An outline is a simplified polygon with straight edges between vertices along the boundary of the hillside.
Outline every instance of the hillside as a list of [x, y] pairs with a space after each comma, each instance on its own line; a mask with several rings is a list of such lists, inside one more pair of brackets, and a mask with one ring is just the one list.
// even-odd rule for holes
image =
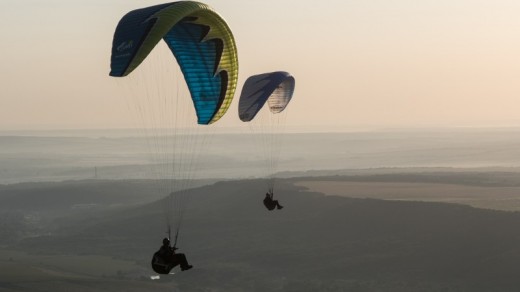
[[[178, 245], [195, 267], [192, 271], [162, 280], [181, 287], [182, 291], [320, 291], [517, 291], [520, 281], [515, 272], [520, 258], [520, 214], [480, 209], [454, 204], [354, 199], [309, 192], [288, 182], [279, 184], [277, 195], [286, 208], [281, 211], [267, 212], [260, 203], [263, 197], [263, 182], [254, 180], [217, 183], [192, 190], [190, 194], [192, 199]], [[69, 224], [48, 235], [25, 239], [16, 247], [41, 254], [56, 254], [103, 255], [135, 262], [137, 267], [120, 271], [118, 276], [129, 281], [148, 281], [150, 256], [159, 246], [164, 233], [161, 201], [153, 203], [88, 218], [70, 219]]]

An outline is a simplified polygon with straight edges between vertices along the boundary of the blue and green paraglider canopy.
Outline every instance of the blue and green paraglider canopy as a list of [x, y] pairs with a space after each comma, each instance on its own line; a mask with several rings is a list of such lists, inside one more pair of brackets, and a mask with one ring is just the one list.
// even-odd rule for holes
[[213, 123], [222, 117], [230, 106], [236, 87], [238, 75], [238, 68], [237, 49], [232, 32], [221, 16], [205, 4], [193, 1], [180, 1], [135, 10], [128, 13], [121, 19], [114, 34], [112, 49], [110, 76], [123, 77], [128, 75], [141, 64], [161, 39], [165, 41], [178, 62], [187, 84], [193, 101], [199, 124], [209, 124]]
[[215, 127], [207, 126], [216, 122], [227, 112], [235, 92], [238, 78], [238, 66], [237, 49], [232, 32], [222, 17], [206, 4], [193, 1], [178, 1], [130, 11], [120, 19], [113, 37], [111, 53], [110, 75], [121, 88], [130, 110], [134, 107], [137, 126], [146, 141], [149, 156], [146, 162], [150, 169], [142, 176], [153, 179], [153, 188], [149, 191], [166, 196], [162, 204], [168, 238], [172, 237], [173, 246], [176, 246], [189, 197], [189, 192], [197, 175], [199, 164], [199, 157], [204, 157], [211, 133]]

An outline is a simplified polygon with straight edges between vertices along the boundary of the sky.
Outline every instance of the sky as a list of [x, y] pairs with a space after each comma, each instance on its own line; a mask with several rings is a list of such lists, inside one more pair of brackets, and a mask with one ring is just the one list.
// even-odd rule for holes
[[[427, 127], [520, 127], [520, 0], [481, 1], [477, 0], [445, 0], [427, 1], [405, 0], [329, 0], [325, 1], [291, 0], [250, 0], [246, 1], [208, 0], [209, 4], [225, 18], [234, 33], [238, 48], [240, 75], [234, 101], [228, 112], [218, 123], [224, 127], [241, 126], [237, 114], [238, 98], [243, 84], [249, 75], [280, 70], [289, 72], [296, 78], [296, 90], [288, 109], [287, 126], [310, 130]], [[0, 5], [0, 130], [129, 128], [134, 125], [122, 94], [113, 78], [108, 76], [113, 33], [120, 18], [131, 10], [162, 3], [157, 1], [115, 0], [1, 0]]]

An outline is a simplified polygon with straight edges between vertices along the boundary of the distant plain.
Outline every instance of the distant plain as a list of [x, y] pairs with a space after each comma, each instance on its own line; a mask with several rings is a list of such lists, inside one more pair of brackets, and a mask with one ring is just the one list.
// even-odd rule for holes
[[0, 291], [148, 291], [153, 290], [190, 291], [397, 291], [402, 292], [431, 291], [514, 292], [520, 287], [516, 267], [520, 259], [520, 147], [520, 129], [415, 132], [389, 131], [365, 133], [289, 134], [283, 146], [275, 194], [285, 207], [282, 211], [267, 212], [261, 204], [266, 185], [264, 163], [252, 140], [237, 133], [214, 136], [211, 149], [201, 155], [203, 164], [188, 193], [191, 199], [186, 213], [185, 226], [179, 245], [196, 269], [151, 280], [150, 258], [164, 235], [163, 194], [155, 191], [154, 185], [163, 178], [151, 176], [149, 170], [151, 160], [141, 137], [103, 133], [12, 136], [0, 136], [0, 252]]

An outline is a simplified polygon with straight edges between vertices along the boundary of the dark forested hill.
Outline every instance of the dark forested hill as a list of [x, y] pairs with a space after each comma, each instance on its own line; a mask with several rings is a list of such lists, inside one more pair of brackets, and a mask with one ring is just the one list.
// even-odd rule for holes
[[[190, 191], [191, 201], [187, 211], [179, 246], [196, 268], [173, 279], [184, 291], [470, 291], [518, 291], [520, 284], [517, 267], [520, 263], [520, 214], [471, 208], [463, 205], [343, 198], [307, 192], [286, 182], [279, 185], [276, 195], [285, 206], [284, 210], [268, 212], [262, 205], [264, 183], [255, 180], [216, 183]], [[30, 249], [42, 253], [101, 254], [135, 261], [147, 269], [151, 255], [159, 246], [164, 233], [162, 201], [124, 210], [118, 210], [86, 220], [70, 218], [70, 224], [46, 236], [28, 238], [19, 243], [18, 249]]]

